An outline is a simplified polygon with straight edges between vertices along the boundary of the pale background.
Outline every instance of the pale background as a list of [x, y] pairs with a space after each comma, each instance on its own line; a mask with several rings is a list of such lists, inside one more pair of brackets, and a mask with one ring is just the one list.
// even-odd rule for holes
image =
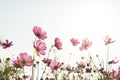
[[[12, 43], [14, 44], [9, 50], [9, 51], [2, 50], [2, 48], [0, 48], [0, 57], [4, 57], [9, 56], [12, 54], [17, 55], [21, 52], [27, 52], [30, 54], [32, 54], [33, 47], [32, 43], [33, 43], [35, 37], [31, 29], [35, 26], [41, 26], [43, 30], [45, 30], [47, 33], [48, 38], [45, 40], [47, 44], [48, 48], [49, 48], [52, 43], [53, 45], [54, 39], [55, 37], [59, 37], [63, 43], [63, 50], [59, 52], [59, 58], [66, 60], [68, 57], [70, 52], [71, 52], [75, 55], [71, 57], [75, 59], [74, 60], [70, 62], [74, 62], [77, 60], [79, 60], [82, 55], [88, 55], [86, 54], [88, 53], [79, 51], [77, 48], [73, 48], [70, 42], [70, 39], [74, 37], [75, 38], [77, 38], [81, 43], [81, 39], [88, 37], [93, 43], [93, 44], [89, 51], [90, 51], [94, 58], [96, 54], [100, 54], [101, 59], [105, 59], [107, 51], [107, 47], [104, 44], [103, 40], [106, 35], [108, 35], [114, 40], [116, 40], [116, 42], [110, 46], [110, 54], [109, 56], [112, 60], [112, 58], [117, 57], [119, 61], [120, 57], [120, 35], [119, 37], [120, 31], [119, 29], [120, 25], [120, 0], [33, 0], [0, 0], [0, 39], [3, 40], [7, 39], [14, 42]], [[10, 52], [11, 54], [8, 53]]]

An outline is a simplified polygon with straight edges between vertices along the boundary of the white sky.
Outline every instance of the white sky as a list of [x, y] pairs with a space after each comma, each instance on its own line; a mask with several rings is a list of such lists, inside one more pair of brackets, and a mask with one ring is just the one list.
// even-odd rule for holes
[[[47, 42], [49, 47], [53, 42], [54, 38], [57, 37], [61, 38], [61, 41], [63, 41], [63, 49], [67, 48], [66, 52], [67, 54], [61, 52], [61, 56], [68, 56], [69, 51], [70, 52], [75, 50], [71, 50], [69, 39], [73, 37], [78, 39], [81, 41], [82, 38], [88, 37], [93, 43], [93, 45], [90, 50], [93, 54], [95, 56], [94, 54], [100, 54], [101, 57], [106, 56], [106, 47], [104, 46], [103, 39], [106, 35], [110, 35], [116, 42], [110, 46], [110, 56], [112, 57], [116, 56], [120, 58], [119, 56], [120, 50], [120, 39], [119, 35], [120, 33], [119, 29], [120, 25], [120, 0], [33, 0], [4, 0], [0, 0], [0, 37], [2, 40], [7, 39], [11, 41], [13, 41], [14, 45], [11, 49], [11, 53], [17, 54], [21, 52], [27, 52], [32, 53], [32, 43], [34, 39], [34, 35], [33, 34], [32, 29], [35, 25], [37, 26], [41, 26], [47, 33], [48, 38], [47, 38], [46, 42]], [[84, 52], [79, 52], [78, 54], [76, 53], [78, 55], [84, 54]], [[5, 56], [9, 54], [8, 53], [1, 54]], [[3, 49], [0, 53], [2, 53]]]

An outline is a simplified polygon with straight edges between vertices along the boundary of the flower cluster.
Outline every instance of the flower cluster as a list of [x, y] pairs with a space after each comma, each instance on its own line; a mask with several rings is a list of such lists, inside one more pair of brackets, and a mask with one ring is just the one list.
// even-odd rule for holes
[[[47, 53], [47, 50], [48, 48], [45, 41], [47, 38], [47, 32], [42, 29], [41, 27], [35, 26], [33, 28], [33, 32], [35, 36], [35, 40], [33, 42], [33, 54], [30, 55], [29, 53], [25, 52], [20, 52], [20, 54], [14, 59], [8, 58], [4, 59], [0, 59], [0, 80], [120, 80], [120, 68], [119, 66], [118, 70], [112, 69], [112, 65], [116, 64], [120, 61], [114, 59], [110, 60], [109, 59], [109, 46], [107, 46], [116, 41], [114, 40], [112, 40], [107, 34], [103, 40], [106, 47], [108, 47], [108, 51], [106, 61], [106, 66], [104, 66], [105, 64], [100, 61], [99, 55], [95, 55], [98, 60], [98, 64], [94, 61], [92, 56], [88, 49], [92, 46], [93, 43], [87, 38], [82, 39], [82, 41], [79, 41], [79, 40], [75, 38], [70, 38], [71, 46], [77, 46], [80, 44], [79, 48], [77, 48], [81, 51], [86, 51], [88, 54], [88, 61], [85, 61], [85, 57], [81, 56], [81, 59], [75, 63], [74, 62], [74, 66], [70, 66], [72, 65], [63, 61], [59, 61], [56, 56], [58, 50], [59, 51], [64, 50], [62, 41], [61, 40], [59, 37], [56, 37], [53, 44], [48, 51]], [[0, 46], [4, 49], [6, 49], [14, 45], [12, 41], [8, 41], [8, 39], [4, 40], [6, 41], [0, 41]], [[29, 67], [30, 71], [27, 72], [32, 74], [29, 75], [24, 72], [29, 68], [26, 67]], [[50, 57], [50, 56], [53, 52], [55, 56], [54, 57]], [[36, 59], [37, 56], [40, 59]], [[70, 60], [70, 56], [69, 59], [67, 60]]]

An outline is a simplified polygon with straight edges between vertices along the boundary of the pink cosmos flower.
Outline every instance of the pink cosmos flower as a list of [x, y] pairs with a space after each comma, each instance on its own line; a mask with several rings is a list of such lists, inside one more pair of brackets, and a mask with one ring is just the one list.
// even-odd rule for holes
[[71, 67], [69, 64], [66, 68], [67, 71], [72, 72], [74, 71], [74, 67]]
[[82, 43], [80, 48], [81, 52], [83, 50], [87, 50], [92, 44], [92, 42], [87, 39], [89, 38], [86, 38], [82, 40]]
[[119, 80], [120, 78], [120, 68], [119, 66], [118, 70], [113, 70], [110, 72], [108, 72], [109, 78], [112, 80]]
[[32, 56], [30, 56], [25, 52], [22, 53], [20, 53], [18, 58], [17, 56], [17, 59], [13, 61], [13, 65], [18, 68], [23, 68], [25, 66], [31, 66], [33, 63]]
[[27, 75], [23, 75], [24, 80], [25, 79], [30, 77]]
[[58, 50], [62, 49], [62, 43], [59, 38], [55, 38], [55, 46]]
[[113, 80], [118, 80], [119, 78], [117, 72], [118, 71], [112, 70], [113, 71], [108, 73], [110, 79]]
[[62, 63], [56, 61], [52, 61], [49, 66], [52, 70], [56, 70], [61, 67]]
[[34, 25], [33, 31], [34, 33], [38, 38], [43, 40], [47, 38], [47, 35], [46, 37], [47, 33], [44, 31], [43, 31], [41, 27], [35, 26]]
[[107, 45], [111, 43], [114, 43], [116, 41], [112, 41], [112, 39], [107, 35], [106, 34], [104, 41], [106, 46]]
[[77, 44], [81, 43], [76, 39], [73, 38], [71, 39], [70, 40], [73, 45], [73, 46], [77, 46]]
[[107, 63], [109, 64], [115, 64], [119, 62], [119, 61], [112, 60]]
[[5, 49], [13, 45], [11, 40], [11, 42], [10, 43], [7, 39], [6, 42], [2, 43], [1, 44], [2, 48]]
[[36, 50], [37, 55], [40, 56], [40, 54], [43, 55], [45, 55], [46, 45], [43, 41], [39, 40], [38, 40], [34, 43], [34, 47]]
[[18, 79], [16, 80], [25, 80], [22, 78], [18, 77]]
[[84, 68], [85, 68], [85, 63], [81, 61], [76, 63], [79, 67]]
[[2, 43], [2, 42], [0, 39], [0, 47]]
[[52, 60], [47, 58], [44, 58], [42, 61], [48, 65], [46, 66], [49, 66]]
[[46, 77], [45, 80], [54, 80], [54, 78], [52, 78]]

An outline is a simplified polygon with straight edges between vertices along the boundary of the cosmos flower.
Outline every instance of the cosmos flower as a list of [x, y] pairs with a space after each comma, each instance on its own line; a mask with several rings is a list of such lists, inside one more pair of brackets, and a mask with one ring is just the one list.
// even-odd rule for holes
[[86, 38], [82, 40], [82, 43], [80, 49], [81, 51], [86, 50], [92, 45], [92, 42], [87, 39], [89, 38]]
[[56, 70], [61, 67], [62, 63], [56, 61], [52, 61], [49, 66], [52, 70]]
[[25, 66], [31, 66], [33, 63], [32, 56], [30, 56], [25, 52], [22, 53], [20, 53], [18, 58], [17, 56], [17, 59], [13, 61], [13, 66], [17, 67], [18, 68], [23, 68]]
[[79, 66], [77, 67], [84, 68], [85, 68], [85, 63], [81, 61], [80, 62], [76, 62], [76, 64]]
[[36, 42], [35, 40], [34, 47], [38, 56], [40, 56], [40, 54], [43, 55], [45, 55], [46, 45], [43, 41], [39, 40], [37, 40]]
[[62, 48], [62, 43], [59, 38], [55, 38], [55, 47], [59, 50], [63, 49]]
[[72, 72], [74, 71], [74, 67], [71, 67], [69, 64], [66, 68], [67, 71]]
[[81, 43], [76, 39], [73, 38], [71, 39], [70, 40], [73, 45], [73, 46], [77, 46], [77, 44]]
[[116, 41], [114, 41], [107, 35], [106, 35], [104, 41], [106, 46], [107, 45], [111, 43], [114, 43]]
[[44, 31], [43, 31], [41, 27], [35, 26], [34, 25], [33, 32], [36, 36], [37, 37], [42, 40], [46, 39], [48, 37], [46, 35], [48, 34]]
[[10, 43], [7, 39], [6, 42], [1, 43], [2, 48], [5, 49], [13, 45], [11, 40], [11, 42]]
[[42, 61], [48, 65], [46, 66], [49, 66], [52, 60], [47, 58], [44, 58]]

